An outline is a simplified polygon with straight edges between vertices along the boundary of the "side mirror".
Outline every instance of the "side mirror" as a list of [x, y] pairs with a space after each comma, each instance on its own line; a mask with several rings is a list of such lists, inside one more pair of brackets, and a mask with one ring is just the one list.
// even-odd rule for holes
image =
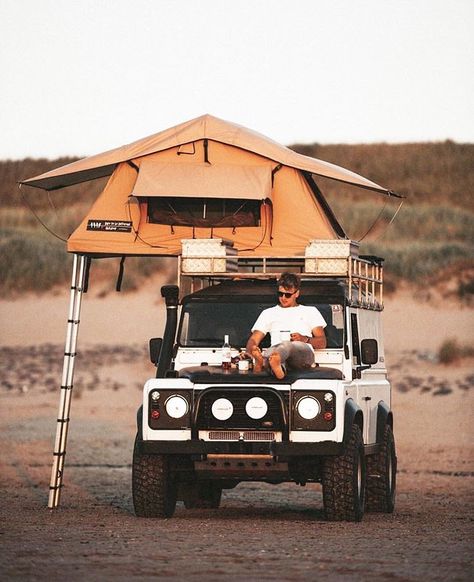
[[378, 347], [377, 340], [373, 339], [363, 339], [361, 342], [361, 359], [363, 364], [372, 365], [376, 364], [378, 361]]
[[152, 363], [156, 366], [158, 365], [163, 339], [161, 338], [152, 338], [149, 342], [149, 347], [150, 359]]

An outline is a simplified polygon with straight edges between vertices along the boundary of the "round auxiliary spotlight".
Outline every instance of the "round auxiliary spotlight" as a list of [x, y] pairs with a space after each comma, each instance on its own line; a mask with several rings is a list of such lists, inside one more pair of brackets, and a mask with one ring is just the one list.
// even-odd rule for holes
[[267, 414], [268, 410], [268, 406], [264, 399], [260, 397], [251, 397], [246, 404], [245, 409], [248, 416], [253, 419], [256, 420], [263, 418]]
[[214, 417], [218, 420], [224, 421], [229, 419], [233, 413], [233, 405], [228, 399], [224, 398], [219, 398], [212, 404], [211, 411]]

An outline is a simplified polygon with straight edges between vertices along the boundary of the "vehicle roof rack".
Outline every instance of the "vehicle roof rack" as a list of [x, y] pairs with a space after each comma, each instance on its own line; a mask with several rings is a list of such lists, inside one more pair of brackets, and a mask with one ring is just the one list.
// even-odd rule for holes
[[225, 280], [259, 279], [268, 280], [276, 279], [285, 271], [298, 273], [305, 280], [331, 278], [345, 281], [348, 302], [352, 305], [368, 309], [383, 310], [383, 259], [373, 255], [358, 256], [358, 244], [348, 240], [311, 241], [304, 256], [240, 256], [229, 241], [222, 239], [187, 239], [183, 244], [183, 253], [178, 258], [178, 284], [183, 294], [187, 295], [208, 286], [217, 284]]

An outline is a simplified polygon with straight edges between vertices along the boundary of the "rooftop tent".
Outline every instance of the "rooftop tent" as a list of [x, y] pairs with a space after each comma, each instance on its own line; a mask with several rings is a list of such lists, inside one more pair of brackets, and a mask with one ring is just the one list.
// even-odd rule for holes
[[344, 237], [344, 233], [312, 179], [314, 174], [384, 193], [389, 191], [361, 176], [335, 165], [299, 154], [253, 131], [211, 116], [205, 115], [125, 146], [81, 160], [22, 182], [26, 185], [52, 190], [100, 177], [110, 176], [108, 182], [82, 222], [68, 240], [68, 251], [77, 253], [114, 254], [178, 255], [181, 251], [181, 240], [189, 238], [222, 238], [231, 240], [242, 255], [257, 253], [262, 256], [302, 255], [310, 239], [332, 239]]

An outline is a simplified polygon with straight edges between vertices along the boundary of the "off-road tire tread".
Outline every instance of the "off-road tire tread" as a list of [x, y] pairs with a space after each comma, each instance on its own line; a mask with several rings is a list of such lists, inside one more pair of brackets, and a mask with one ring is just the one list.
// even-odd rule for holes
[[363, 441], [360, 426], [353, 424], [350, 438], [343, 455], [326, 458], [323, 470], [323, 501], [326, 519], [330, 521], [361, 521], [364, 511], [364, 498], [361, 503], [356, 502], [355, 492], [359, 457], [362, 464], [362, 489], [365, 489], [365, 458], [363, 452]]
[[[395, 442], [393, 432], [390, 426], [386, 425], [380, 451], [376, 455], [372, 455], [367, 458], [367, 480], [366, 503], [366, 510], [372, 512], [392, 513], [394, 511], [395, 499], [397, 460], [395, 450]], [[392, 467], [394, 482], [393, 493], [388, 480], [387, 464], [389, 456], [393, 454]]]
[[132, 470], [132, 493], [135, 512], [138, 517], [168, 518], [173, 515], [176, 505], [176, 499], [177, 487], [171, 470], [169, 466], [169, 459], [164, 455], [158, 455], [142, 454], [139, 449], [138, 435], [134, 446]]

